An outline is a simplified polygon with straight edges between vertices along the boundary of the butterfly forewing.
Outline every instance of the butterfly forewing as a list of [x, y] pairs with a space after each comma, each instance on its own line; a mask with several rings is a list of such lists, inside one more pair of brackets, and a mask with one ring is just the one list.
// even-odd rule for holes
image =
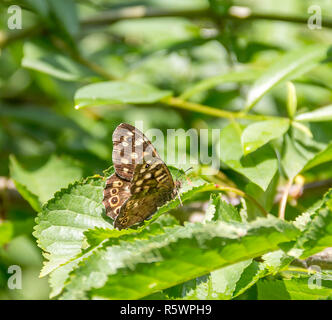
[[113, 134], [112, 141], [113, 139], [113, 148], [112, 157], [115, 170], [118, 175], [122, 178], [128, 181], [132, 180], [136, 165], [143, 162], [142, 161], [144, 154], [151, 154], [154, 156], [159, 157], [155, 149], [152, 145], [150, 141], [146, 138], [144, 134], [134, 127], [128, 124], [122, 123], [116, 129]]
[[112, 174], [106, 181], [106, 186], [104, 190], [104, 194], [103, 203], [105, 207], [107, 215], [113, 219], [114, 219], [119, 215], [121, 207], [124, 203], [131, 195], [130, 190], [130, 182], [120, 178], [116, 174]]

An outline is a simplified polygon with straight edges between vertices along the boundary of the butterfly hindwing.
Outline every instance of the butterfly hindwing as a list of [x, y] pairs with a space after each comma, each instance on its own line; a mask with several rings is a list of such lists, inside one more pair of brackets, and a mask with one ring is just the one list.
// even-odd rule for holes
[[139, 164], [136, 166], [131, 186], [131, 195], [123, 205], [121, 208], [120, 213], [117, 217], [115, 223], [115, 227], [122, 229], [144, 220], [150, 216], [161, 206], [174, 197], [174, 184], [173, 179], [165, 163], [158, 157], [143, 162], [143, 164]]
[[106, 186], [104, 190], [104, 194], [103, 203], [105, 207], [107, 215], [113, 219], [114, 219], [119, 215], [121, 207], [124, 203], [131, 195], [130, 190], [130, 182], [120, 178], [116, 174], [112, 174], [106, 181]]

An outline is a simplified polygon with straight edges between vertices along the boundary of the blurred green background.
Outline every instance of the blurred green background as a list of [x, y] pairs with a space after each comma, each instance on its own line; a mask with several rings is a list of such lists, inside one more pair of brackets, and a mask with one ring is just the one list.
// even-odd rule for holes
[[[22, 165], [31, 175], [26, 179], [32, 179], [39, 169], [54, 156], [75, 162], [78, 171], [69, 174], [67, 183], [83, 176], [100, 173], [111, 164], [111, 134], [119, 123], [143, 120], [145, 128], [158, 128], [164, 131], [168, 128], [223, 128], [228, 120], [166, 107], [165, 105], [113, 106], [75, 110], [73, 97], [76, 90], [87, 83], [108, 79], [121, 79], [152, 84], [162, 89], [171, 89], [177, 96], [197, 81], [237, 69], [262, 71], [286, 51], [314, 43], [332, 43], [332, 28], [310, 30], [305, 22], [309, 18], [308, 7], [319, 4], [324, 17], [332, 16], [331, 1], [273, 0], [224, 1], [220, 0], [131, 0], [80, 0], [23, 0], [11, 1], [5, 0], [0, 3], [0, 222], [3, 235], [8, 231], [10, 241], [0, 241], [0, 299], [48, 299], [48, 280], [38, 278], [43, 258], [34, 238], [31, 234], [36, 214], [29, 204], [21, 198], [9, 178], [11, 166]], [[332, 75], [330, 63], [318, 67], [307, 77], [296, 83], [299, 109], [309, 110], [332, 101]], [[225, 83], [190, 97], [192, 101], [231, 111], [243, 109], [247, 83]], [[255, 112], [273, 115], [285, 115], [286, 87], [278, 87], [262, 99], [255, 108]], [[9, 265], [20, 265], [23, 271], [23, 290], [7, 290], [8, 269]], [[332, 178], [331, 161], [304, 173], [307, 182]], [[9, 30], [6, 23], [11, 15], [7, 10], [10, 5], [19, 5], [22, 9], [22, 30]], [[302, 199], [291, 210], [295, 216], [322, 195], [319, 189]], [[241, 188], [244, 184], [243, 178], [224, 167], [226, 176]], [[249, 10], [253, 15], [252, 19], [239, 18]], [[6, 232], [6, 220], [13, 222]], [[45, 178], [45, 188], [53, 183]], [[326, 130], [330, 130], [332, 125], [326, 124]]]

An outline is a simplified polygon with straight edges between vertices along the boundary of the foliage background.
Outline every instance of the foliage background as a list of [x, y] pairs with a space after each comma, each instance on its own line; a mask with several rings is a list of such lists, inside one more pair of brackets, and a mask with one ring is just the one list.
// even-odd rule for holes
[[[55, 192], [84, 177], [100, 174], [111, 165], [111, 134], [119, 123], [143, 120], [145, 129], [158, 128], [165, 132], [169, 128], [224, 129], [221, 139], [224, 150], [220, 155], [222, 168], [220, 174], [212, 178], [212, 182], [237, 188], [256, 198], [266, 210], [278, 217], [282, 194], [289, 183], [293, 182], [284, 219], [291, 221], [309, 209], [331, 186], [332, 173], [331, 120], [331, 66], [328, 48], [332, 38], [331, 23], [332, 8], [327, 1], [278, 0], [227, 1], [209, 0], [169, 0], [123, 1], [89, 0], [85, 1], [63, 0], [22, 0], [12, 1], [4, 0], [0, 5], [0, 254], [0, 299], [48, 299], [50, 290], [47, 278], [38, 278], [43, 259], [41, 251], [32, 235], [36, 215]], [[293, 288], [287, 290], [279, 275], [274, 279], [265, 278], [239, 297], [246, 298], [304, 298]], [[97, 100], [90, 102], [84, 91], [86, 85], [107, 80], [120, 80], [133, 83], [151, 85], [139, 102], [137, 91], [120, 92], [115, 104], [108, 90], [92, 89]], [[263, 154], [253, 157], [253, 169], [243, 167], [235, 150], [242, 143], [236, 132], [253, 123], [265, 120], [270, 116], [275, 121], [262, 128], [254, 127], [243, 139], [244, 146], [253, 147]], [[173, 213], [180, 221], [194, 219], [193, 212], [200, 216], [207, 206], [211, 194], [203, 193], [192, 198], [183, 209], [177, 209]], [[23, 8], [23, 31], [10, 31], [7, 27], [7, 8], [15, 3]], [[8, 267], [14, 263], [23, 267], [23, 290], [7, 290]], [[310, 30], [307, 25], [309, 5], [320, 5], [324, 17], [322, 30]], [[249, 220], [260, 215], [256, 207], [246, 201]], [[251, 10], [252, 15], [243, 19], [237, 16], [242, 12], [234, 6], [241, 6]], [[232, 193], [226, 194], [239, 209], [244, 204]], [[230, 298], [234, 290], [234, 283], [232, 289], [222, 291], [217, 298]], [[272, 150], [271, 161], [264, 166], [260, 157], [267, 157], [267, 148]], [[216, 273], [211, 281], [225, 283], [225, 275]], [[299, 279], [289, 283], [297, 288], [305, 287], [305, 280]], [[291, 129], [280, 117], [297, 120]], [[272, 136], [264, 142], [255, 132], [264, 132]], [[177, 297], [180, 290], [175, 287], [167, 295]], [[313, 295], [326, 298], [332, 295], [328, 288], [325, 294]], [[199, 175], [202, 166], [196, 166], [194, 174]], [[185, 285], [191, 288], [205, 279]], [[182, 152], [186, 152], [185, 143], [179, 143]], [[299, 198], [295, 188], [300, 188], [303, 193]], [[168, 91], [179, 100], [168, 98]], [[219, 205], [216, 199], [212, 203], [217, 209]], [[162, 224], [173, 224], [167, 218]], [[240, 271], [249, 265], [238, 265]], [[241, 112], [250, 110], [251, 117]], [[127, 19], [137, 14], [139, 19]], [[193, 292], [193, 297], [205, 297]], [[239, 150], [240, 158], [246, 149]], [[76, 110], [74, 105], [80, 105], [82, 109]], [[154, 95], [165, 97], [162, 101]], [[327, 247], [328, 239], [321, 249]]]

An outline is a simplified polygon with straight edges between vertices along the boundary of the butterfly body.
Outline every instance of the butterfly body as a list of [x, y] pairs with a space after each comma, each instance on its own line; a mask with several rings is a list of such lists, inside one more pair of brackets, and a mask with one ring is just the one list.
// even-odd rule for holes
[[161, 159], [150, 141], [146, 138], [144, 134], [134, 127], [128, 124], [123, 123], [118, 126], [113, 134], [113, 153], [112, 155], [115, 171], [116, 172], [107, 179], [104, 195], [103, 203], [106, 210], [106, 214], [115, 220], [114, 226], [119, 229], [127, 228], [146, 219], [154, 213], [161, 206], [176, 196], [179, 185], [179, 182], [174, 183], [172, 176], [166, 165]]

